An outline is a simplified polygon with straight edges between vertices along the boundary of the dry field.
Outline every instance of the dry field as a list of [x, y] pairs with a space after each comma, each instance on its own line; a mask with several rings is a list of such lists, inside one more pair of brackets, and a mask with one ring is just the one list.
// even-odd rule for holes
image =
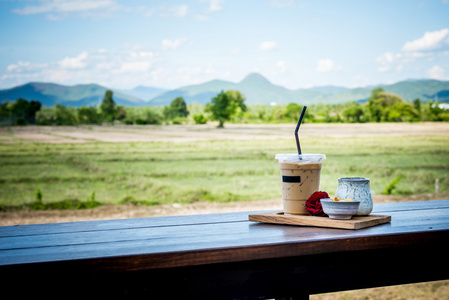
[[[141, 126], [137, 125], [129, 126], [124, 125], [110, 126], [37, 126], [13, 127], [0, 127], [0, 143], [5, 143], [20, 140], [25, 142], [54, 143], [123, 142], [177, 142], [223, 140], [284, 139], [294, 139], [295, 124], [226, 124], [224, 129], [220, 129], [218, 135], [215, 124], [205, 125], [179, 125], [165, 126], [145, 125]], [[300, 138], [350, 137], [383, 137], [429, 135], [435, 134], [449, 136], [449, 123], [366, 123], [364, 124], [302, 124], [300, 128]]]

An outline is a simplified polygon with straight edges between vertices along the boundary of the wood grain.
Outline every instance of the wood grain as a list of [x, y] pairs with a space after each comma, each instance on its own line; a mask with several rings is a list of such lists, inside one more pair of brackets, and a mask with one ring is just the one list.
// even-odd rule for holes
[[355, 230], [373, 226], [390, 222], [391, 220], [391, 216], [383, 215], [355, 216], [349, 220], [338, 220], [325, 217], [320, 217], [304, 215], [286, 215], [282, 212], [272, 212], [257, 214], [249, 214], [249, 221], [276, 224], [281, 224], [292, 225], [321, 227], [345, 229], [351, 229]]

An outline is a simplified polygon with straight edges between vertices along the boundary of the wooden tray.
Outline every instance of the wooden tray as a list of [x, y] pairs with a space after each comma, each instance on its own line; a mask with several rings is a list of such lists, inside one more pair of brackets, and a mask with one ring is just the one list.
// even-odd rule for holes
[[349, 220], [338, 220], [327, 217], [321, 217], [305, 215], [284, 215], [283, 211], [273, 212], [254, 214], [249, 215], [249, 221], [276, 224], [298, 225], [303, 226], [308, 226], [325, 227], [345, 229], [360, 229], [381, 224], [387, 223], [391, 221], [391, 216], [381, 215], [354, 216]]

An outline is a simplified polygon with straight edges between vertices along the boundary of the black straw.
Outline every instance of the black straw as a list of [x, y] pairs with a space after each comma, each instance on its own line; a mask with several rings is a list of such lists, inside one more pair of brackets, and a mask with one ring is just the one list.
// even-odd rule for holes
[[295, 134], [296, 142], [298, 153], [300, 155], [302, 154], [301, 151], [298, 135], [298, 131], [303, 118], [306, 110], [307, 108], [307, 106], [303, 106], [303, 108], [299, 119], [295, 130]]

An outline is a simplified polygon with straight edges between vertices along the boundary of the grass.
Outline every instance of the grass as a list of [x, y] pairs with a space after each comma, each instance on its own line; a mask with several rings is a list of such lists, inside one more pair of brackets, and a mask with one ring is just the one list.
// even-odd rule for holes
[[[280, 187], [278, 166], [274, 154], [296, 152], [294, 140], [241, 140], [186, 142], [161, 142], [105, 143], [97, 142], [74, 144], [52, 144], [24, 142], [10, 138], [7, 143], [0, 143], [0, 207], [32, 206], [36, 201], [35, 196], [37, 188], [42, 192], [42, 203], [49, 207], [57, 202], [62, 207], [74, 207], [66, 204], [84, 202], [94, 193], [96, 202], [117, 204], [129, 201], [146, 205], [203, 201], [223, 202], [280, 198]], [[338, 178], [349, 176], [369, 177], [373, 194], [390, 193], [394, 195], [408, 195], [434, 192], [435, 179], [440, 179], [440, 193], [449, 193], [449, 136], [411, 136], [405, 137], [373, 137], [313, 139], [304, 137], [301, 142], [304, 153], [324, 153], [327, 157], [322, 168], [321, 189], [332, 195], [336, 191]]]
[[348, 291], [334, 293], [315, 295], [310, 296], [310, 300], [379, 300], [392, 299], [399, 300], [413, 299], [416, 300], [427, 300], [431, 299], [435, 300], [440, 299], [448, 299], [449, 291], [449, 280], [444, 280], [442, 281], [437, 281], [402, 285], [360, 290]]

